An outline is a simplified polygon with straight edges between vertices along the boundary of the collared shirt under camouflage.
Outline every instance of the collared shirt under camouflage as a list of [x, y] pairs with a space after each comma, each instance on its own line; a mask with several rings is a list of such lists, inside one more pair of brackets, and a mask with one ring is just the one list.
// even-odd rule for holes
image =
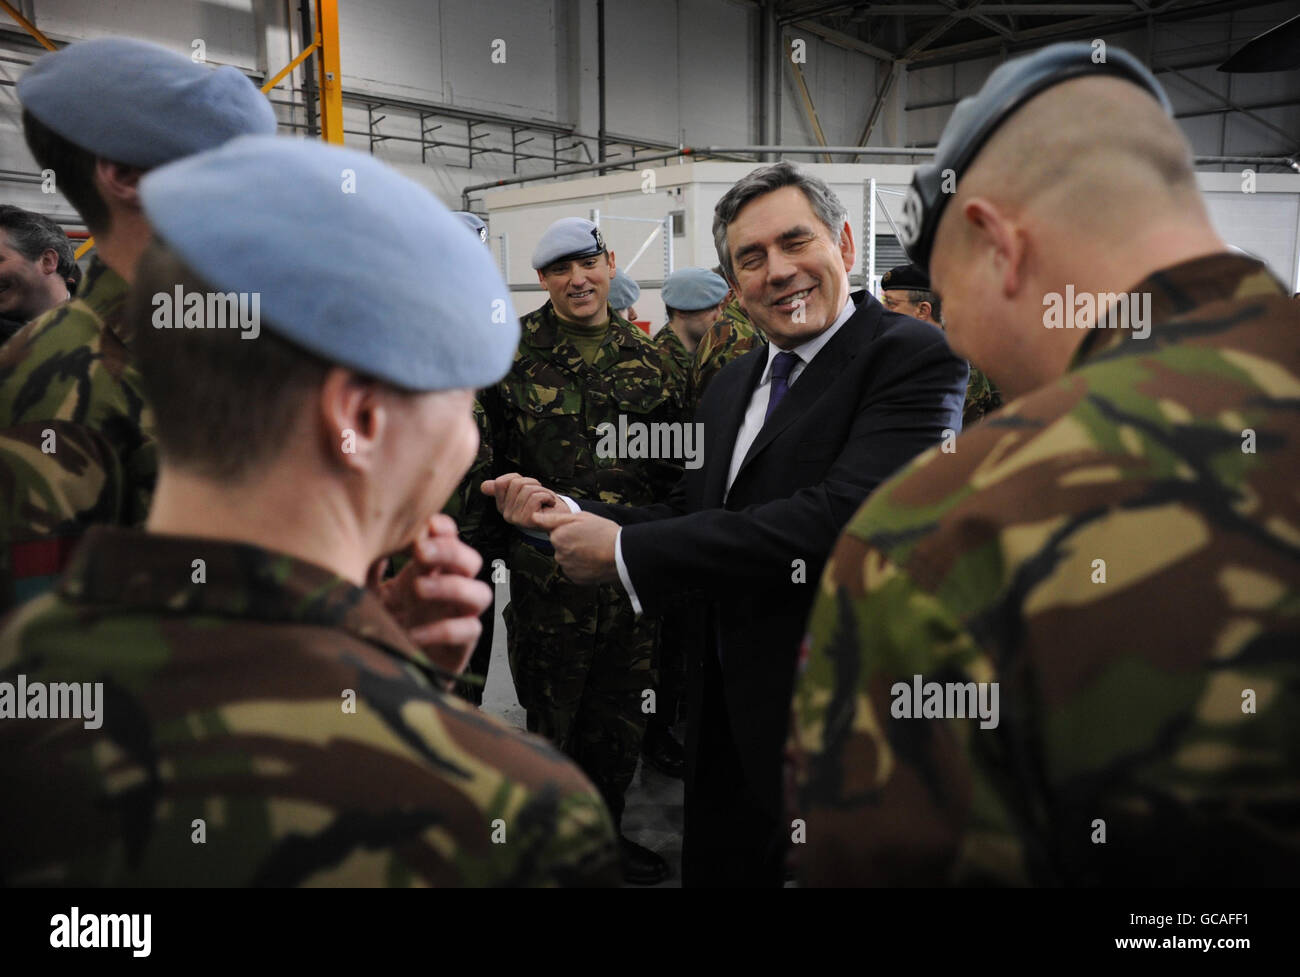
[[75, 298], [32, 321], [0, 348], [0, 571], [0, 610], [49, 589], [80, 535], [93, 524], [140, 525], [145, 518], [157, 474], [153, 413], [146, 403], [130, 347], [131, 335], [123, 314], [128, 286], [124, 279], [96, 257], [81, 283]]
[[[1122, 328], [1087, 334], [1066, 377], [1013, 402], [956, 441], [954, 452], [931, 449], [876, 491], [848, 525], [825, 572], [793, 709], [794, 817], [805, 817], [807, 843], [794, 849], [803, 880], [815, 884], [1294, 884], [1300, 864], [1300, 537], [1300, 307], [1258, 262], [1219, 253], [1162, 270], [1130, 290], [1152, 296], [1150, 336]], [[979, 718], [905, 718], [920, 682], [925, 711], [943, 684], [945, 717], [978, 706], [958, 683], [998, 683], [997, 725], [984, 728]]]
[[104, 683], [97, 729], [78, 719], [0, 718], [0, 779], [6, 791], [0, 810], [0, 885], [144, 886], [347, 885], [527, 886], [616, 884], [618, 876], [612, 824], [599, 796], [573, 765], [541, 739], [511, 730], [436, 687], [444, 677], [368, 592], [318, 566], [247, 545], [103, 527], [90, 530], [56, 590], [17, 610], [0, 634], [0, 683]]
[[562, 334], [551, 301], [521, 319], [522, 338], [511, 369], [502, 381], [479, 395], [491, 436], [494, 473], [518, 472], [538, 479], [544, 486], [575, 498], [629, 505], [644, 505], [663, 500], [681, 475], [683, 459], [620, 457], [621, 451], [601, 452], [601, 424], [615, 424], [614, 438], [604, 440], [616, 448], [620, 422], [650, 424], [677, 420], [683, 396], [661, 352], [645, 333], [610, 310], [610, 327], [592, 364], [586, 364], [577, 348]]
[[695, 351], [690, 389], [693, 404], [698, 404], [709, 382], [727, 364], [757, 346], [766, 345], [766, 337], [752, 325], [740, 306], [738, 299], [734, 297], [724, 306], [721, 318], [705, 333]]

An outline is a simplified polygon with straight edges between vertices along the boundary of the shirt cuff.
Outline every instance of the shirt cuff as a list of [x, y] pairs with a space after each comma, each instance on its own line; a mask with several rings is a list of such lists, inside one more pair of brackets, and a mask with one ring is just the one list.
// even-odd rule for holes
[[557, 496], [568, 506], [570, 512], [575, 513], [581, 512], [580, 506], [571, 498], [565, 495], [561, 495]]
[[631, 581], [623, 556], [621, 542], [622, 529], [620, 528], [616, 536], [615, 551], [615, 562], [620, 581], [630, 599], [635, 614], [639, 616], [643, 613], [642, 607]]

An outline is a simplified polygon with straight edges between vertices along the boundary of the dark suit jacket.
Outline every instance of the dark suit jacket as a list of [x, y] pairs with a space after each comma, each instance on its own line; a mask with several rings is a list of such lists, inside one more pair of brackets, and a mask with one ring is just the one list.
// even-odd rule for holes
[[[686, 471], [666, 503], [636, 508], [580, 500], [581, 508], [622, 524], [621, 553], [645, 613], [659, 612], [697, 590], [710, 604], [706, 654], [720, 654], [727, 712], [747, 782], [767, 810], [779, 815], [782, 748], [787, 732], [797, 654], [822, 570], [839, 534], [870, 492], [907, 461], [942, 438], [945, 429], [960, 430], [968, 365], [952, 354], [939, 328], [886, 310], [875, 298], [863, 293], [853, 296], [858, 308], [800, 375], [753, 442], [724, 505], [723, 496], [737, 433], [768, 357], [766, 346], [738, 358], [715, 376], [698, 408], [695, 420], [703, 424], [703, 467]], [[700, 681], [691, 682], [692, 711], [720, 706], [700, 703]]]

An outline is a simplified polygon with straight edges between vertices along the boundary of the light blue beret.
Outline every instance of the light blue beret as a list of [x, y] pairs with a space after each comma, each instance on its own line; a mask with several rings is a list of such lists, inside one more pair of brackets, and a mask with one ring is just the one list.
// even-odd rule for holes
[[367, 154], [318, 142], [286, 137], [247, 136], [152, 171], [140, 183], [143, 210], [159, 236], [214, 290], [258, 293], [266, 328], [327, 360], [414, 391], [488, 387], [503, 377], [512, 361], [521, 333], [508, 289], [488, 250], [473, 241], [461, 222], [428, 191]]
[[233, 66], [211, 68], [157, 45], [129, 38], [107, 37], [78, 42], [38, 58], [16, 83], [20, 101], [41, 123], [70, 142], [98, 156], [132, 166], [149, 168], [214, 147], [242, 134], [274, 134], [277, 120], [268, 99]]
[[617, 310], [622, 310], [632, 306], [640, 296], [640, 288], [637, 282], [624, 272], [616, 270], [610, 285], [608, 300], [610, 306]]
[[583, 257], [601, 252], [607, 248], [597, 225], [588, 219], [574, 217], [557, 220], [543, 234], [532, 256], [532, 267], [536, 270], [541, 270], [559, 259]]
[[453, 213], [478, 237], [480, 241], [486, 242], [487, 238], [487, 226], [483, 220], [473, 213], [464, 211], [457, 211]]
[[722, 301], [729, 289], [724, 279], [708, 269], [692, 267], [673, 271], [664, 282], [661, 297], [665, 307], [682, 311], [697, 311], [717, 305]]

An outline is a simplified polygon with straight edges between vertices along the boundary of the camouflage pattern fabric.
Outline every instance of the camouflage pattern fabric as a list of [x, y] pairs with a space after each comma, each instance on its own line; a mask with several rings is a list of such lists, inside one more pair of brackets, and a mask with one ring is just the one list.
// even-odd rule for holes
[[[522, 319], [522, 340], [509, 374], [480, 397], [491, 438], [494, 473], [518, 472], [573, 498], [642, 506], [663, 500], [682, 473], [682, 459], [600, 457], [598, 427], [604, 423], [672, 423], [680, 417], [682, 395], [662, 354], [645, 334], [610, 309], [610, 327], [591, 365], [563, 334], [550, 302]], [[635, 771], [645, 722], [641, 694], [654, 685], [651, 665], [658, 624], [651, 618], [637, 619], [619, 584], [580, 588], [564, 578], [545, 541], [513, 533], [509, 555], [511, 601], [505, 611], [511, 668], [520, 702], [528, 712], [528, 729], [545, 734], [576, 759], [601, 791], [618, 824], [625, 791]]]
[[684, 418], [688, 420], [693, 417], [695, 404], [689, 397], [694, 361], [694, 354], [687, 350], [681, 339], [669, 325], [665, 325], [653, 336], [653, 341], [660, 350], [671, 367], [679, 389], [687, 395], [687, 401], [684, 405]]
[[[321, 568], [252, 546], [100, 527], [89, 532], [57, 589], [16, 611], [0, 634], [0, 682], [103, 682], [99, 728], [87, 729], [82, 719], [0, 718], [0, 779], [7, 787], [0, 815], [0, 884], [83, 886], [538, 886], [618, 884], [613, 828], [597, 793], [575, 767], [543, 740], [510, 730], [438, 688], [446, 678], [408, 639], [374, 596]], [[201, 559], [206, 582], [192, 583]]]
[[[457, 522], [461, 539], [481, 554], [484, 564], [478, 578], [495, 590], [492, 562], [507, 557], [506, 525], [500, 518], [493, 499], [482, 494], [479, 487], [483, 481], [492, 477], [492, 453], [491, 436], [481, 404], [476, 399], [474, 413], [479, 435], [479, 448], [471, 468], [443, 510]], [[456, 692], [475, 705], [481, 705], [490, 662], [495, 630], [495, 599], [481, 617], [482, 633], [464, 673], [459, 677]]]
[[[1220, 253], [1165, 269], [1130, 290], [1151, 295], [1151, 333], [1143, 340], [1127, 327], [1089, 332], [1065, 377], [1013, 402], [954, 442], [955, 451], [929, 450], [872, 495], [847, 527], [822, 578], [795, 698], [791, 747], [796, 789], [792, 816], [806, 819], [806, 844], [793, 846], [802, 879], [811, 884], [1294, 884], [1300, 865], [1300, 509], [1300, 308], [1257, 261]], [[894, 684], [918, 681], [999, 684], [999, 721], [992, 728], [970, 718], [905, 718], [911, 696], [895, 694]]]
[[985, 375], [971, 364], [963, 411], [963, 430], [978, 422], [986, 415], [1001, 406], [1002, 400], [1000, 392]]
[[156, 476], [153, 414], [145, 401], [130, 349], [131, 335], [124, 318], [127, 282], [96, 257], [71, 301], [33, 320], [0, 348], [0, 507], [0, 611], [49, 589], [81, 534], [92, 524], [140, 525], [146, 516]]
[[738, 299], [733, 297], [724, 307], [721, 318], [705, 333], [695, 351], [690, 388], [690, 394], [693, 404], [698, 404], [709, 382], [725, 365], [757, 346], [767, 345], [766, 337], [752, 325], [740, 306]]

